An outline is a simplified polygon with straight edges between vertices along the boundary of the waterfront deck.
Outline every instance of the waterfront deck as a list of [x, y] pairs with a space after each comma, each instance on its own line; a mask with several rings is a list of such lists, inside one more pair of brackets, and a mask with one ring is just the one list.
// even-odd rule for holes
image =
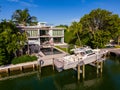
[[8, 74], [11, 70], [12, 69], [19, 68], [20, 71], [23, 71], [24, 67], [30, 66], [34, 69], [33, 70], [36, 68], [38, 68], [39, 63], [40, 65], [40, 60], [44, 61], [43, 62], [43, 64], [41, 64], [41, 67], [52, 65], [53, 65], [53, 58], [57, 58], [62, 57], [66, 55], [67, 54], [63, 53], [61, 54], [49, 55], [42, 57], [38, 58], [38, 60], [32, 62], [28, 62], [14, 65], [10, 64], [12, 65], [2, 66], [0, 66], [0, 73], [2, 71], [6, 71]]
[[[63, 54], [50, 55], [46, 55], [48, 56], [41, 57], [37, 60], [32, 62], [23, 63], [15, 65], [0, 66], [0, 72], [6, 71], [4, 72], [9, 73], [11, 73], [9, 72], [13, 69], [17, 69], [16, 68], [20, 70], [21, 71], [23, 71], [25, 67], [29, 67], [29, 66], [33, 68], [34, 71], [40, 64], [40, 67], [43, 67], [51, 65], [53, 66], [53, 70], [54, 68], [54, 60], [58, 58], [63, 57], [67, 54], [65, 53], [61, 53]], [[79, 67], [77, 66], [83, 66], [87, 64], [89, 64], [98, 68], [102, 67], [100, 63], [104, 61], [106, 59], [99, 59], [98, 61], [96, 57], [92, 58], [94, 57], [91, 57], [91, 60], [87, 60], [87, 59], [83, 61], [78, 61], [80, 60], [70, 63], [72, 64], [70, 64], [66, 66], [64, 66], [65, 71], [66, 70], [72, 68], [78, 67], [78, 70], [81, 71]], [[101, 49], [103, 50], [107, 50], [109, 54], [109, 52], [114, 52], [120, 55], [120, 47], [119, 49], [117, 48], [109, 48], [105, 49]], [[42, 59], [43, 63], [41, 64], [40, 60], [41, 61]], [[97, 72], [98, 74], [98, 70], [97, 68]], [[102, 68], [101, 71], [102, 73]], [[83, 70], [82, 71], [83, 73]]]
[[[70, 56], [70, 58], [63, 60], [62, 59], [54, 60], [55, 66], [58, 67], [63, 66], [64, 71], [65, 70], [77, 67], [78, 65], [83, 66], [81, 65], [85, 65], [95, 62], [100, 62], [104, 61], [105, 58], [100, 58], [104, 56], [102, 55], [107, 53], [102, 53], [98, 55], [95, 54], [91, 55], [84, 59], [79, 59], [79, 57], [74, 56]], [[75, 59], [74, 60], [74, 58], [75, 58]]]

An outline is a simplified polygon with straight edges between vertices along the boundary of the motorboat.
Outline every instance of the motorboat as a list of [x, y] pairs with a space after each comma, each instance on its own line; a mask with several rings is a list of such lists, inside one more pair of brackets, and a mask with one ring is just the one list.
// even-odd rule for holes
[[54, 62], [55, 66], [58, 71], [60, 71], [68, 69], [77, 67], [78, 64], [82, 64], [80, 65], [84, 64], [88, 64], [100, 59], [101, 59], [106, 52], [105, 51], [95, 50], [94, 50], [89, 47], [84, 47], [82, 48], [77, 48], [74, 50], [74, 54], [65, 56], [60, 58], [55, 59]]
[[109, 51], [105, 50], [103, 50], [96, 48], [98, 49], [93, 49], [88, 46], [85, 47], [77, 48], [71, 50], [75, 53], [73, 54], [84, 53], [86, 55], [97, 54], [97, 55], [101, 53], [103, 54], [104, 53], [105, 54]]

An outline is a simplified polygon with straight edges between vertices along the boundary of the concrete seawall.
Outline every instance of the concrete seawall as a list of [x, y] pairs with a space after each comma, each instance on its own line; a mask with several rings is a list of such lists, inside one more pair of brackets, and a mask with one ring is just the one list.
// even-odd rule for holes
[[24, 72], [25, 69], [29, 68], [33, 69], [33, 71], [37, 69], [38, 69], [38, 65], [40, 64], [40, 60], [44, 61], [43, 62], [41, 65], [41, 67], [50, 66], [48, 65], [53, 65], [53, 58], [57, 58], [65, 56], [67, 54], [58, 54], [54, 55], [50, 55], [43, 57], [39, 57], [39, 59], [35, 61], [31, 62], [24, 63], [13, 65], [1, 66], [0, 69], [0, 76], [1, 78], [1, 74], [4, 73], [8, 73], [8, 76], [11, 72], [16, 71]]
[[115, 56], [120, 56], [120, 48], [106, 48], [101, 50], [107, 50], [109, 52], [106, 54], [110, 55]]
[[[42, 63], [40, 67], [43, 67], [51, 65], [52, 67], [53, 63], [53, 58], [58, 58], [62, 57], [66, 55], [65, 53], [62, 54], [50, 55], [42, 57], [39, 57], [39, 59], [33, 62], [30, 62], [13, 65], [3, 66], [0, 67], [0, 77], [2, 77], [1, 74], [4, 73], [8, 73], [8, 77], [10, 73], [14, 71], [19, 71], [24, 72], [25, 69], [29, 68], [33, 69], [33, 71], [37, 69], [38, 69], [38, 67], [41, 62], [39, 61], [42, 61]], [[107, 50], [110, 55], [113, 55], [120, 56], [120, 48], [109, 48], [105, 49], [101, 49], [103, 50]]]
[[110, 55], [115, 56], [120, 56], [120, 50], [113, 50], [115, 51], [110, 51]]

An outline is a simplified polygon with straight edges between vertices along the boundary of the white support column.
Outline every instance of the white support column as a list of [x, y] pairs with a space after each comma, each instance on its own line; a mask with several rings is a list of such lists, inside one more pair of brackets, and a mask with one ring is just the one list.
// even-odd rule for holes
[[62, 43], [64, 43], [64, 30], [62, 31], [63, 33], [63, 39]]
[[97, 60], [97, 76], [99, 73], [99, 62]]
[[103, 71], [103, 62], [101, 62], [100, 69], [101, 74]]
[[77, 77], [78, 75], [78, 80], [80, 80], [80, 65], [78, 63], [78, 74]]
[[54, 69], [54, 58], [52, 59], [53, 63], [52, 62], [53, 66], [52, 64], [53, 67], [53, 71]]
[[38, 37], [39, 47], [41, 45], [40, 38], [40, 29], [38, 29]]
[[82, 69], [83, 76], [83, 79], [85, 79], [85, 64], [83, 64], [83, 69], [82, 67], [83, 71]]

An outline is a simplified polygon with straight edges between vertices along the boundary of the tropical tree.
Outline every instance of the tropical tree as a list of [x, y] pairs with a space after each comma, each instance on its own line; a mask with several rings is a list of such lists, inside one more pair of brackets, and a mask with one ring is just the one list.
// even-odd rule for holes
[[0, 25], [0, 65], [2, 64], [6, 64], [10, 63], [10, 62], [15, 55], [15, 57], [17, 56], [16, 51], [22, 49], [22, 47], [23, 47], [26, 40], [26, 36], [24, 32], [21, 33], [18, 29], [13, 23], [12, 21], [7, 21], [5, 20], [1, 22]]
[[27, 9], [21, 10], [19, 9], [15, 11], [12, 16], [12, 21], [13, 21], [18, 24], [29, 25], [36, 25], [37, 23], [37, 18], [35, 16], [31, 16], [29, 13], [29, 10]]
[[94, 48], [98, 47], [102, 47], [110, 41], [110, 39], [112, 39], [116, 37], [117, 35], [118, 37], [118, 35], [120, 24], [119, 16], [115, 14], [111, 14], [113, 13], [106, 10], [104, 10], [97, 8], [99, 9], [93, 10], [88, 14], [84, 15], [81, 19], [80, 22], [83, 26], [83, 32], [86, 31], [87, 31], [88, 34], [89, 32], [89, 45], [93, 47]]
[[[37, 18], [35, 16], [31, 16], [29, 13], [29, 10], [27, 9], [21, 10], [19, 9], [15, 11], [12, 16], [12, 21], [13, 21], [17, 24], [21, 24], [26, 26], [27, 25], [36, 25], [37, 23]], [[29, 50], [28, 37], [27, 40], [28, 53], [29, 55]], [[26, 32], [26, 36], [27, 38], [27, 34]]]
[[63, 29], [67, 30], [68, 29], [68, 25], [63, 25], [61, 24], [55, 27], [65, 28]]
[[80, 35], [82, 32], [82, 24], [78, 22], [74, 21], [74, 23], [73, 21], [70, 27], [69, 26], [69, 31], [73, 32], [73, 35], [77, 35], [77, 36], [79, 43], [80, 47], [82, 45], [81, 42]]

